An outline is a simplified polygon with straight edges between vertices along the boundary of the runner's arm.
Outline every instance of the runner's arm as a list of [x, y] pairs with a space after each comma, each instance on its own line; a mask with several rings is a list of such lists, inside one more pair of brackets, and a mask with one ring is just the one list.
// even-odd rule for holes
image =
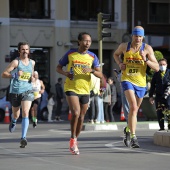
[[[147, 44], [146, 45], [145, 50], [140, 53], [147, 65], [152, 69], [157, 72], [159, 71], [159, 66], [158, 61], [157, 61], [155, 56], [154, 53], [154, 52], [151, 46]], [[147, 59], [148, 57], [148, 61]]]
[[11, 71], [15, 69], [18, 65], [18, 60], [13, 60], [6, 68], [1, 75], [2, 78], [12, 78], [13, 77], [11, 73]]

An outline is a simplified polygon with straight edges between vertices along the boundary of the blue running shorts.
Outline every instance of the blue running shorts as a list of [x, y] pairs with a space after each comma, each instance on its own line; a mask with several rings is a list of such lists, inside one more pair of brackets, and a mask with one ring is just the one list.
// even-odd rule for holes
[[147, 87], [140, 87], [133, 84], [127, 81], [125, 81], [121, 82], [121, 83], [123, 91], [129, 90], [133, 90], [135, 94], [138, 98], [143, 98], [145, 96], [147, 89]]

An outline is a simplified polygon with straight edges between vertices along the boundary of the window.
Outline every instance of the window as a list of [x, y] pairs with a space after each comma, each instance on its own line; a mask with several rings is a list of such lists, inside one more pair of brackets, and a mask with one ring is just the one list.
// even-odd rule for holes
[[97, 14], [100, 12], [113, 15], [112, 16], [112, 21], [114, 17], [114, 0], [82, 0], [84, 1], [78, 0], [71, 0], [71, 20], [86, 20], [97, 21]]
[[[102, 61], [104, 64], [102, 69], [104, 70], [102, 71], [105, 76], [106, 74], [106, 77], [110, 77], [111, 76], [112, 68], [112, 52], [113, 54], [112, 50], [103, 50], [103, 56], [104, 56], [102, 60]], [[92, 51], [94, 53], [99, 57], [98, 52], [98, 50], [92, 49], [89, 50]]]
[[155, 1], [149, 3], [149, 23], [154, 24], [169, 24], [170, 22], [170, 5], [169, 1], [165, 2], [167, 1], [163, 1], [157, 2], [159, 1], [153, 2]]
[[13, 18], [24, 18], [41, 19], [50, 18], [50, 0], [10, 0], [10, 17]]
[[[39, 77], [41, 80], [46, 79], [49, 81], [50, 77], [50, 49], [48, 48], [30, 48], [30, 58], [34, 60], [36, 62], [34, 70], [38, 71], [39, 75]], [[17, 47], [10, 47], [10, 55], [11, 61], [18, 57], [19, 56], [18, 53]]]

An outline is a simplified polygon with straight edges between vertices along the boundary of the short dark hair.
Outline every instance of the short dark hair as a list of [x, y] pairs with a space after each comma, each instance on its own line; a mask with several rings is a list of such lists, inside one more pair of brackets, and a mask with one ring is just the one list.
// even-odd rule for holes
[[18, 51], [20, 51], [21, 46], [24, 45], [28, 45], [30, 50], [30, 46], [28, 42], [19, 42], [18, 45]]
[[61, 82], [62, 80], [61, 76], [59, 79], [58, 77], [58, 82]]
[[109, 77], [108, 79], [112, 80], [113, 81], [114, 81], [113, 77]]
[[116, 84], [116, 82], [115, 82], [113, 77], [109, 77], [108, 79], [109, 79], [114, 83], [112, 84]]
[[[78, 41], [82, 41], [81, 40], [83, 39], [83, 35], [89, 35], [90, 37], [92, 36], [88, 33], [86, 32], [82, 32], [80, 33], [79, 33], [78, 37]], [[78, 46], [79, 46], [79, 42], [78, 42]]]
[[48, 96], [48, 100], [52, 97], [54, 97], [54, 93], [50, 92]]
[[167, 64], [167, 60], [164, 58], [163, 58], [159, 60], [158, 63], [162, 61], [165, 61]]

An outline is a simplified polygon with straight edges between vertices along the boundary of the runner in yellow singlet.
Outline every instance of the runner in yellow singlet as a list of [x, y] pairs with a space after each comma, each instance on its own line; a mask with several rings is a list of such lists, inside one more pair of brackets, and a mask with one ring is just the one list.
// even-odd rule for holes
[[[151, 46], [143, 42], [144, 35], [144, 31], [143, 27], [139, 26], [137, 26], [133, 29], [132, 34], [132, 42], [126, 43], [121, 43], [118, 48], [114, 53], [114, 57], [115, 61], [119, 66], [122, 72], [121, 78], [121, 82], [122, 88], [125, 94], [129, 104], [130, 110], [129, 108], [128, 121], [128, 125], [124, 130], [125, 137], [124, 140], [124, 144], [133, 148], [138, 148], [140, 147], [135, 134], [137, 121], [137, 113], [140, 106], [142, 102], [144, 96], [146, 92], [146, 70], [147, 66], [148, 66], [157, 72], [158, 70], [159, 72], [159, 65], [154, 55], [154, 54], [153, 50]], [[124, 57], [123, 61], [121, 61], [120, 56], [123, 53]]]
[[[88, 108], [89, 98], [90, 93], [91, 75], [89, 74], [93, 74], [97, 77], [102, 78], [103, 75], [100, 69], [99, 61], [96, 55], [88, 50], [90, 48], [91, 44], [91, 37], [88, 33], [84, 32], [83, 32], [78, 35], [78, 49], [72, 49], [67, 52], [59, 61], [59, 63], [57, 67], [57, 72], [67, 77], [64, 85], [64, 89], [66, 96], [67, 101], [72, 114], [71, 127], [70, 149], [71, 153], [75, 155], [79, 154], [79, 150], [77, 146], [77, 139], [81, 131], [84, 119], [84, 117]], [[67, 71], [64, 71], [62, 68], [67, 65]]]

